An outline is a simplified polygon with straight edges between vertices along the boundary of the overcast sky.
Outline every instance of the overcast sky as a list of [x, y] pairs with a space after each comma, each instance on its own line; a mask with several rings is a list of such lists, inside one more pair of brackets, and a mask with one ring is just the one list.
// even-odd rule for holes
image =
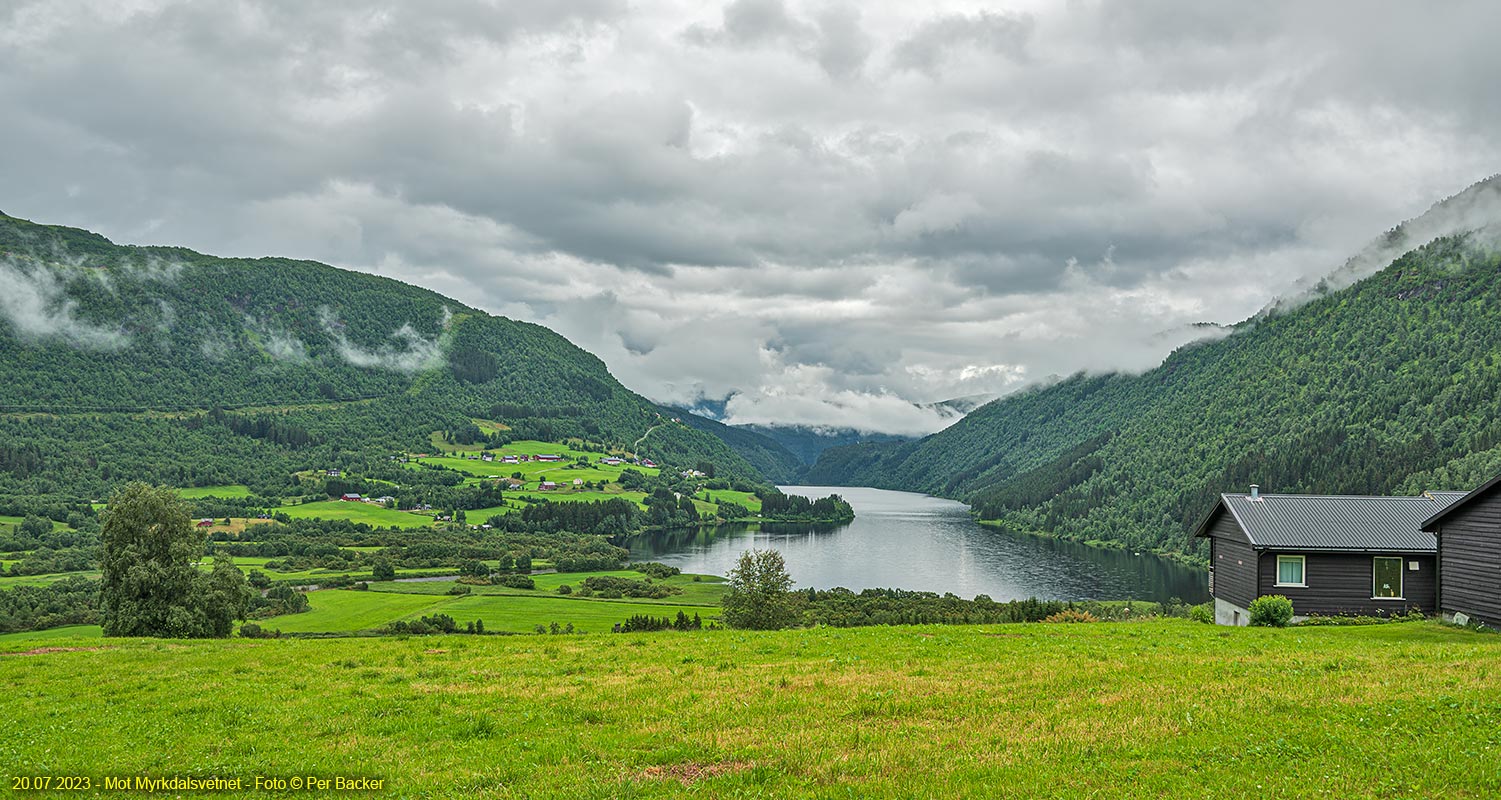
[[713, 2], [301, 2], [0, 2], [0, 209], [15, 216], [94, 229], [119, 242], [181, 245], [220, 255], [303, 257], [398, 278], [502, 315], [545, 324], [604, 359], [623, 384], [660, 402], [727, 398], [732, 421], [837, 424], [902, 433], [928, 433], [943, 421], [911, 403], [1002, 391], [1076, 370], [1145, 369], [1190, 337], [1190, 323], [1240, 321], [1298, 281], [1331, 271], [1375, 235], [1501, 168], [1500, 3], [1242, 2]]

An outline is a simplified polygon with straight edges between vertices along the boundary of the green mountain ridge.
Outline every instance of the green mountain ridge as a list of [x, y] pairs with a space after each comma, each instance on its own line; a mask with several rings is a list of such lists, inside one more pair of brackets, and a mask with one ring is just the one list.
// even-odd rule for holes
[[137, 478], [181, 486], [285, 481], [290, 470], [365, 463], [431, 447], [431, 433], [466, 428], [474, 418], [504, 423], [521, 438], [559, 439], [573, 436], [627, 449], [655, 425], [638, 450], [662, 463], [687, 466], [709, 460], [722, 474], [763, 480], [757, 470], [714, 437], [680, 425], [659, 426], [658, 406], [620, 386], [600, 360], [542, 326], [495, 317], [434, 292], [387, 278], [299, 260], [219, 258], [180, 248], [121, 246], [94, 233], [0, 216], [0, 368], [8, 378], [0, 384], [0, 496], [100, 497], [124, 480]]
[[[1232, 335], [1183, 347], [1145, 374], [1079, 375], [991, 402], [945, 430], [913, 443], [858, 445], [827, 450], [804, 478], [810, 483], [924, 491], [968, 501], [979, 515], [1009, 528], [1203, 557], [1203, 547], [1189, 535], [1220, 493], [1259, 483], [1265, 491], [1379, 494], [1470, 488], [1501, 470], [1501, 270], [1497, 228], [1441, 235], [1425, 244], [1399, 228], [1382, 237], [1391, 244], [1417, 244], [1380, 271], [1285, 303], [1237, 326]], [[1476, 209], [1501, 209], [1501, 182], [1493, 178], [1465, 190], [1463, 203], [1434, 206], [1438, 212], [1460, 206], [1474, 223]], [[1416, 230], [1445, 230], [1433, 220], [1419, 218]]]
[[682, 420], [685, 425], [712, 435], [719, 439], [774, 483], [786, 485], [797, 483], [808, 464], [774, 438], [743, 426], [731, 426], [681, 408], [668, 407], [663, 410]]
[[805, 469], [815, 463], [820, 455], [830, 448], [870, 442], [894, 442], [909, 441], [912, 437], [894, 434], [867, 432], [852, 428], [800, 425], [770, 425], [744, 424], [731, 427], [756, 433], [778, 443], [799, 459]]

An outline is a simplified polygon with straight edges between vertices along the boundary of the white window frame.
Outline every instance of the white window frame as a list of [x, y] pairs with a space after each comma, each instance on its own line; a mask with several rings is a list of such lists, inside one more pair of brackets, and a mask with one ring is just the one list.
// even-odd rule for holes
[[[1408, 567], [1406, 557], [1390, 557], [1374, 556], [1372, 560], [1372, 576], [1371, 599], [1375, 601], [1405, 601], [1405, 573]], [[1389, 597], [1376, 596], [1376, 574], [1375, 570], [1376, 562], [1381, 560], [1396, 561], [1401, 565], [1397, 572], [1399, 584], [1397, 596]]]
[[[1278, 587], [1288, 587], [1307, 588], [1306, 557], [1301, 555], [1277, 555], [1274, 577], [1276, 581], [1274, 585]], [[1295, 560], [1299, 562], [1300, 566], [1300, 574], [1302, 577], [1302, 582], [1296, 583], [1285, 583], [1281, 582], [1281, 570], [1280, 566], [1283, 560]], [[1373, 590], [1374, 588], [1374, 576], [1373, 578]]]

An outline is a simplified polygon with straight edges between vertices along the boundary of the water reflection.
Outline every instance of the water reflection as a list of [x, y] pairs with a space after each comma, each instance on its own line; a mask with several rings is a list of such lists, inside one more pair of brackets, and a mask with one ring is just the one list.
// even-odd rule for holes
[[785, 492], [815, 497], [837, 492], [852, 504], [858, 517], [848, 525], [738, 524], [696, 530], [660, 532], [629, 537], [625, 542], [635, 560], [657, 560], [693, 572], [724, 575], [745, 549], [771, 547], [783, 552], [797, 586], [862, 588], [887, 587], [954, 593], [967, 598], [983, 593], [998, 601], [1031, 597], [1054, 599], [1130, 599], [1164, 600], [1174, 596], [1193, 603], [1208, 600], [1205, 572], [1148, 555], [1093, 548], [1072, 542], [1007, 533], [977, 525], [962, 503], [911, 493], [849, 487], [782, 487]]

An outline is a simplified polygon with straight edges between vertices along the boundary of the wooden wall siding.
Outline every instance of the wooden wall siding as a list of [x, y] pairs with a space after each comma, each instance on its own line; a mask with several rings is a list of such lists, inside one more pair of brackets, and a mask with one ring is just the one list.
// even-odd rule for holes
[[1256, 597], [1257, 577], [1257, 557], [1246, 536], [1229, 512], [1222, 512], [1209, 532], [1211, 539], [1211, 563], [1214, 569], [1215, 596], [1244, 608]]
[[1441, 576], [1440, 608], [1445, 611], [1466, 613], [1476, 620], [1494, 627], [1501, 627], [1501, 492], [1492, 491], [1489, 495], [1476, 498], [1463, 508], [1456, 511], [1444, 521], [1439, 532], [1439, 552]]
[[[1258, 588], [1259, 595], [1281, 594], [1292, 600], [1295, 614], [1386, 616], [1415, 609], [1431, 615], [1436, 609], [1435, 557], [1427, 555], [1403, 555], [1403, 585], [1404, 601], [1371, 599], [1373, 556], [1382, 555], [1397, 557], [1401, 554], [1325, 554], [1288, 551], [1269, 551], [1261, 554], [1260, 578]], [[1305, 555], [1305, 588], [1276, 586], [1276, 559], [1277, 555]], [[1419, 563], [1419, 571], [1410, 571], [1407, 564], [1413, 560]]]

